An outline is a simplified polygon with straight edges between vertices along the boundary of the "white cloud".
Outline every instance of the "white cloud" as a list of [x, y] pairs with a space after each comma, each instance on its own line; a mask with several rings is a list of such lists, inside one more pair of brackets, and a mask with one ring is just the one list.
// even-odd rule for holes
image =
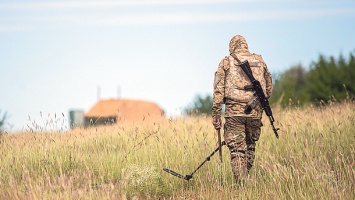
[[164, 6], [187, 5], [215, 4], [236, 3], [252, 3], [261, 2], [265, 3], [270, 2], [280, 2], [283, 0], [132, 0], [110, 1], [86, 1], [79, 0], [75, 1], [71, 1], [51, 2], [27, 2], [17, 3], [19, 2], [11, 3], [0, 3], [0, 9], [13, 10], [37, 10], [60, 9], [94, 9], [111, 8], [135, 6]]
[[[0, 16], [0, 32], [11, 31], [20, 31], [33, 29], [54, 27], [59, 28], [64, 26], [107, 27], [132, 26], [167, 25], [180, 24], [208, 23], [221, 22], [225, 22], [279, 20], [292, 20], [316, 18], [334, 16], [355, 16], [355, 8], [310, 8], [306, 10], [289, 9], [267, 10], [262, 10], [254, 9], [241, 12], [225, 12], [221, 11], [215, 12], [198, 11], [198, 10], [186, 12], [182, 11], [178, 11], [165, 13], [163, 8], [161, 12], [149, 12], [149, 8], [144, 12], [135, 13], [129, 12], [125, 14], [112, 12], [114, 11], [104, 12], [114, 7], [155, 5], [158, 6], [175, 5], [198, 4], [207, 4], [240, 3], [249, 3], [262, 0], [162, 0], [126, 0], [124, 1], [79, 1], [30, 3], [0, 3], [0, 10], [10, 11], [14, 9], [37, 10], [34, 12], [22, 12], [19, 10], [16, 12], [3, 12]], [[45, 12], [52, 9], [57, 9], [59, 12]], [[72, 12], [65, 12], [68, 9], [75, 9], [75, 14]], [[87, 12], [76, 9], [90, 9], [94, 9]], [[267, 2], [274, 1], [280, 0], [267, 0]]]
[[[149, 13], [127, 14], [99, 14], [95, 13], [89, 14], [48, 14], [25, 17], [30, 22], [69, 24], [89, 26], [126, 26], [149, 25], [183, 24], [196, 23], [226, 22], [231, 21], [248, 21], [271, 20], [307, 19], [309, 18], [333, 16], [355, 16], [355, 9], [321, 9], [319, 10], [300, 10], [278, 11], [257, 11], [251, 12], [229, 13], [219, 13], [197, 12], [187, 12], [165, 13]], [[11, 24], [15, 23], [17, 22], [13, 20]]]
[[3, 32], [16, 32], [27, 31], [33, 29], [33, 27], [28, 25], [12, 25], [6, 24], [2, 25], [0, 22], [0, 33]]

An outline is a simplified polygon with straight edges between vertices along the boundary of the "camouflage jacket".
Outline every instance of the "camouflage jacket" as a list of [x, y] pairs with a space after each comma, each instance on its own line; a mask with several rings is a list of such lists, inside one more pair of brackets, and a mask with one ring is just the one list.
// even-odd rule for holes
[[[225, 104], [225, 117], [240, 116], [256, 118], [262, 118], [262, 110], [259, 102], [250, 114], [245, 114], [244, 110], [248, 102], [252, 100], [255, 91], [243, 89], [245, 85], [251, 85], [251, 81], [240, 67], [238, 61], [231, 56], [226, 56], [219, 64], [218, 68], [215, 74], [214, 83], [212, 114], [212, 119], [220, 119], [222, 111], [222, 104]], [[272, 77], [268, 69], [266, 64], [260, 55], [250, 53], [246, 50], [241, 52], [233, 52], [236, 54], [240, 61], [248, 60], [254, 76], [260, 83], [264, 91], [265, 96], [269, 98], [272, 92]]]

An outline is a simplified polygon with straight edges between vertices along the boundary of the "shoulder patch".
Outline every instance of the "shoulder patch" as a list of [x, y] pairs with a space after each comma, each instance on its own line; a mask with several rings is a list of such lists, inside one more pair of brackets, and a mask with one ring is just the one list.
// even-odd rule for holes
[[218, 84], [221, 79], [220, 74], [219, 76], [217, 72], [215, 72], [214, 83], [213, 87], [214, 85], [214, 89], [216, 89]]
[[228, 57], [227, 56], [223, 59], [222, 63], [223, 61], [223, 68], [226, 72], [228, 70], [230, 66], [230, 62]]
[[225, 66], [229, 65], [229, 60], [228, 59], [224, 59], [223, 62], [224, 67]]

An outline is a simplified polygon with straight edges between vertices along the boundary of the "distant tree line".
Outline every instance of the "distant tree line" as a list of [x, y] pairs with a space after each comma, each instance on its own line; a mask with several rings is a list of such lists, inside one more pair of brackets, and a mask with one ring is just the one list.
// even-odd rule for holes
[[[327, 57], [320, 55], [317, 61], [313, 62], [308, 69], [300, 65], [293, 66], [276, 77], [274, 77], [274, 83], [272, 96], [269, 100], [271, 105], [278, 104], [284, 107], [291, 105], [296, 105], [300, 106], [307, 103], [318, 102], [327, 102], [328, 100], [337, 101], [341, 101], [348, 98], [353, 99], [355, 96], [355, 55], [352, 52], [346, 60], [342, 54], [337, 58], [332, 57], [334, 56]], [[212, 95], [200, 96], [202, 95], [196, 95], [192, 104], [186, 106], [183, 112], [188, 115], [197, 115], [204, 114], [211, 115], [211, 108], [213, 100]]]
[[355, 56], [351, 52], [347, 61], [342, 54], [337, 59], [332, 56], [328, 58], [322, 55], [319, 56], [318, 61], [312, 63], [308, 70], [301, 65], [294, 66], [282, 73], [275, 79], [273, 93], [270, 99], [270, 104], [278, 103], [284, 107], [293, 104], [302, 105], [311, 102], [327, 102], [328, 100], [339, 101], [349, 98], [354, 98], [355, 92]]
[[207, 95], [203, 96], [199, 94], [194, 97], [193, 103], [185, 107], [183, 111], [183, 114], [188, 115], [200, 115], [202, 114], [211, 115], [211, 109], [213, 101], [213, 97], [211, 95]]

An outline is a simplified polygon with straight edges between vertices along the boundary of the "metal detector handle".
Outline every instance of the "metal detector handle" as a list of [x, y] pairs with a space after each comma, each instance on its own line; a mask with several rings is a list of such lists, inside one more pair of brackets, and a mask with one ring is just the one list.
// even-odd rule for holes
[[223, 163], [222, 156], [222, 147], [221, 134], [220, 129], [217, 130], [218, 138], [219, 151], [220, 163], [222, 164]]

